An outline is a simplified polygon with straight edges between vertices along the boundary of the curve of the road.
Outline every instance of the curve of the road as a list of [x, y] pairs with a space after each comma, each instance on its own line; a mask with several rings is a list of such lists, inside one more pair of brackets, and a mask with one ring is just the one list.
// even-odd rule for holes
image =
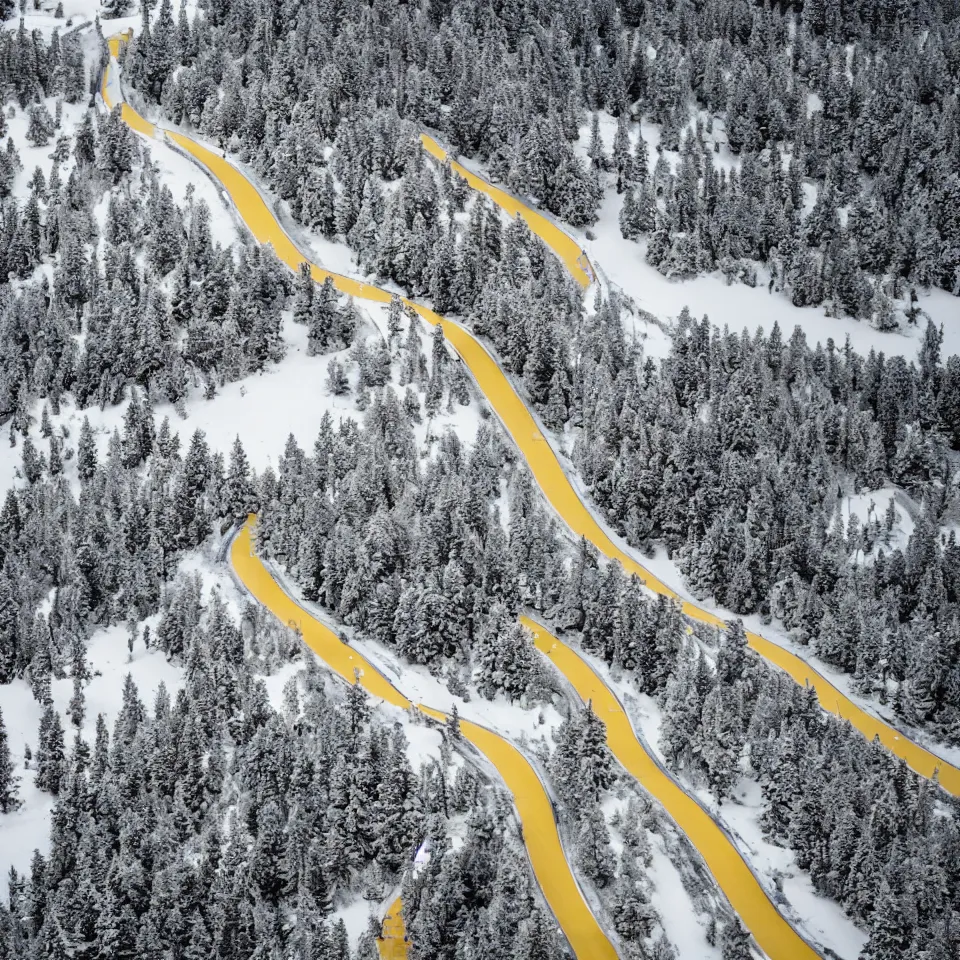
[[[458, 352], [517, 445], [551, 505], [574, 533], [591, 541], [601, 553], [622, 563], [626, 570], [637, 574], [652, 591], [680, 600], [686, 616], [722, 628], [722, 619], [684, 600], [615, 543], [582, 502], [534, 418], [490, 354], [468, 331], [414, 301], [406, 301], [428, 324], [442, 326], [446, 338]], [[161, 132], [208, 170], [224, 187], [257, 242], [270, 243], [279, 259], [293, 270], [308, 261], [283, 230], [258, 190], [229, 162], [179, 132], [161, 131], [122, 101], [116, 81], [105, 71], [101, 92], [108, 109], [119, 101], [123, 118], [135, 131], [152, 138]], [[815, 956], [782, 917], [767, 915], [769, 901], [733, 846], [723, 853], [713, 852], [709, 829], [695, 820], [708, 815], [688, 796], [685, 801], [700, 811], [699, 815], [690, 814], [690, 836], [745, 923], [772, 957]], [[926, 777], [938, 771], [942, 786], [953, 794], [960, 794], [960, 772], [860, 708], [801, 659], [753, 632], [747, 637], [752, 648], [801, 683], [814, 686], [823, 707], [846, 718], [868, 737], [877, 736], [889, 749]], [[513, 198], [457, 165], [457, 172], [514, 215], [521, 212], [535, 231], [564, 261], [581, 284], [590, 282], [577, 246], [563, 231]], [[640, 754], [657, 767], [638, 743], [639, 753], [618, 736], [611, 736], [611, 746], [621, 762], [675, 815], [687, 816], [682, 790], [659, 770], [659, 777], [647, 775]], [[319, 282], [330, 276], [339, 290], [355, 297], [385, 303], [392, 295], [378, 287], [329, 272], [311, 263], [311, 274]], [[431, 138], [424, 138], [424, 146], [441, 160], [446, 153]], [[116, 57], [122, 37], [110, 38], [111, 53]], [[743, 885], [756, 887], [749, 898], [738, 893]], [[579, 690], [577, 672], [567, 678]], [[747, 876], [739, 872], [736, 863], [743, 865]], [[772, 932], [779, 917], [780, 933]], [[562, 868], [570, 874], [565, 859]]]
[[572, 648], [531, 618], [522, 615], [521, 622], [532, 634], [535, 646], [564, 676], [584, 703], [590, 703], [595, 714], [605, 723], [607, 745], [623, 768], [662, 803], [665, 809], [698, 850], [711, 873], [725, 893], [732, 907], [747, 925], [758, 944], [768, 957], [796, 960], [818, 960], [820, 954], [801, 937], [775, 906], [728, 835], [706, 810], [671, 778], [643, 746], [619, 700], [589, 663]]
[[595, 279], [595, 274], [584, 251], [575, 239], [538, 211], [532, 209], [510, 193], [489, 183], [450, 157], [447, 151], [432, 137], [422, 132], [419, 138], [425, 150], [442, 163], [449, 160], [452, 169], [465, 180], [472, 189], [487, 196], [498, 206], [514, 218], [518, 216], [525, 220], [532, 232], [551, 248], [579, 284], [586, 287]]
[[[616, 960], [617, 954], [588, 906], [566, 859], [556, 824], [552, 804], [533, 766], [511, 742], [482, 726], [460, 718], [460, 734], [490, 761], [510, 791], [523, 829], [524, 842], [539, 885], [578, 960]], [[308, 646], [337, 674], [349, 683], [358, 682], [371, 696], [405, 710], [414, 707], [435, 720], [447, 721], [446, 713], [408, 699], [368, 660], [295, 602], [274, 578], [254, 549], [254, 517], [250, 517], [235, 537], [230, 549], [230, 564], [246, 590], [284, 624], [295, 626]], [[395, 902], [386, 925], [380, 955], [386, 957], [405, 957], [402, 918]]]
[[[602, 527], [575, 490], [547, 438], [501, 368], [477, 339], [463, 328], [419, 303], [404, 301], [429, 324], [442, 326], [447, 340], [458, 353], [515, 442], [551, 506], [575, 535], [584, 537], [605, 556], [621, 563], [627, 572], [637, 574], [651, 591], [680, 601], [683, 613], [693, 620], [723, 628], [722, 618], [680, 597], [677, 592], [641, 564]], [[823, 708], [847, 720], [869, 740], [876, 739], [923, 777], [938, 776], [941, 787], [955, 796], [960, 796], [960, 769], [929, 751], [875, 715], [863, 709], [800, 657], [754, 632], [747, 631], [748, 646], [803, 686], [813, 687]], [[163, 131], [170, 140], [208, 170], [226, 190], [256, 241], [271, 245], [279, 259], [293, 271], [308, 260], [287, 235], [254, 185], [230, 162], [180, 132]], [[590, 276], [583, 268], [580, 248], [563, 230], [504, 191], [490, 185], [457, 163], [455, 170], [513, 216], [521, 213], [541, 239], [558, 255], [581, 285], [587, 285]], [[331, 276], [338, 290], [358, 298], [387, 303], [392, 294], [375, 286], [333, 273], [311, 264], [311, 274], [318, 283]], [[152, 139], [159, 129], [123, 102], [123, 119], [134, 129]], [[424, 147], [441, 161], [448, 154], [431, 138], [423, 135]], [[111, 93], [105, 71], [101, 94], [109, 107], [120, 98], [118, 89]], [[121, 37], [110, 38], [111, 52], [117, 56]]]

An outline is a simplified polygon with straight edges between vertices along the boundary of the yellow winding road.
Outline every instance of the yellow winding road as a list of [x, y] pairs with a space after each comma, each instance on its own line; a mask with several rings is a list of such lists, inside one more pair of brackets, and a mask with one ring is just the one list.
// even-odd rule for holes
[[[462, 735], [490, 759], [510, 790], [523, 828], [524, 840], [536, 876], [547, 901], [577, 957], [583, 960], [616, 960], [617, 955], [583, 897], [565, 857], [556, 826], [552, 805], [535, 771], [519, 751], [506, 740], [480, 726], [460, 720]], [[281, 590], [252, 549], [250, 521], [236, 538], [231, 550], [231, 563], [246, 588], [282, 622], [297, 625], [306, 643], [339, 675], [352, 683], [357, 669], [361, 671], [359, 682], [372, 695], [404, 709], [412, 704], [360, 655], [304, 611]], [[271, 244], [279, 258], [295, 271], [305, 259], [288, 238], [255, 188], [230, 164], [212, 152], [179, 133], [167, 133], [172, 140], [206, 166], [221, 181], [257, 241]], [[382, 957], [406, 957], [404, 930], [399, 900], [391, 906], [380, 947]], [[391, 295], [377, 288], [312, 266], [313, 277], [320, 281], [331, 275], [339, 289], [350, 295], [388, 303]], [[157, 129], [123, 102], [122, 117], [133, 129], [149, 137], [156, 136]], [[431, 324], [442, 322], [447, 333], [460, 330], [433, 312], [410, 303]], [[108, 109], [113, 107], [106, 73], [100, 90]], [[443, 713], [421, 705], [419, 709], [435, 719], [445, 719]], [[110, 38], [111, 53], [116, 57], [122, 38]]]
[[[640, 745], [615, 697], [577, 654], [531, 621], [538, 648], [547, 654], [585, 700], [591, 700], [608, 729], [608, 743], [622, 765], [660, 800], [693, 842], [746, 926], [773, 960], [804, 960], [818, 956], [777, 912], [735, 848], [705, 812], [656, 766]], [[431, 325], [439, 324], [515, 442], [548, 501], [575, 535], [585, 537], [605, 556], [622, 564], [627, 572], [637, 574], [653, 592], [679, 600], [687, 617], [722, 628], [721, 618], [685, 600], [646, 569], [612, 539], [581, 500], [535, 420], [493, 358], [479, 342], [461, 326], [412, 301], [404, 301]], [[617, 956], [580, 893], [562, 851], [550, 803], [530, 765], [505, 739], [461, 720], [463, 735], [490, 758], [514, 795], [534, 869], [546, 897], [579, 958], [594, 960]], [[355, 668], [364, 670], [359, 682], [373, 695], [405, 709], [412, 704], [364, 659], [306, 613], [282, 591], [252, 552], [249, 523], [236, 539], [231, 554], [234, 567], [246, 587], [282, 621], [299, 623], [306, 642], [338, 673], [352, 683]], [[802, 659], [757, 634], [747, 632], [749, 646], [802, 685], [812, 685], [823, 708], [847, 719], [868, 738], [875, 738], [925, 778], [937, 775], [943, 789], [960, 797], [960, 771], [855, 704]], [[294, 271], [308, 260], [291, 241], [256, 188], [231, 163], [182, 134], [166, 130], [163, 135], [202, 164], [221, 183], [257, 242], [271, 245], [279, 259]], [[455, 170], [510, 214], [523, 216], [532, 229], [558, 255], [581, 285], [589, 285], [593, 272], [575, 241], [548, 220], [456, 163]], [[319, 283], [329, 276], [344, 294], [386, 304], [392, 294], [373, 285], [338, 275], [311, 264], [311, 274]], [[392, 928], [400, 937], [381, 944], [382, 956], [406, 956], [399, 900], [390, 909]], [[122, 102], [122, 118], [136, 131], [152, 139], [161, 131]], [[108, 109], [115, 101], [107, 70], [100, 90]], [[423, 135], [423, 147], [440, 160], [447, 156], [435, 141]], [[125, 37], [117, 36], [108, 41], [115, 58]], [[431, 716], [442, 717], [438, 712], [420, 707]]]
[[[578, 283], [585, 287], [593, 281], [595, 276], [586, 254], [575, 240], [545, 216], [527, 206], [512, 195], [480, 178], [456, 161], [451, 161], [451, 168], [468, 182], [472, 189], [487, 196], [512, 217], [520, 216], [543, 242], [552, 249]], [[422, 133], [420, 138], [423, 148], [442, 163], [448, 159], [448, 153], [429, 135]]]
[[[652, 592], [679, 599], [676, 592], [656, 577], [610, 537], [579, 497], [535, 420], [499, 366], [480, 343], [461, 326], [410, 300], [404, 301], [430, 325], [442, 325], [445, 336], [472, 373], [478, 385], [519, 448], [537, 482], [553, 508], [576, 536], [583, 536], [605, 556], [620, 562], [628, 573], [636, 573]], [[877, 738], [887, 749], [924, 777], [938, 776], [941, 787], [955, 796], [960, 796], [960, 769], [919, 745], [882, 720], [858, 706], [803, 659], [758, 634], [747, 631], [749, 647], [789, 675], [801, 686], [812, 685], [823, 708], [845, 719], [869, 739]], [[165, 131], [165, 136], [207, 168], [224, 187], [257, 242], [271, 245], [280, 260], [295, 272], [303, 262], [310, 262], [288, 237], [258, 191], [236, 167], [212, 151], [180, 133]], [[578, 261], [580, 250], [574, 241], [558, 227], [505, 192], [484, 182], [457, 163], [453, 165], [458, 172], [512, 215], [522, 214], [534, 231], [560, 257], [580, 283], [586, 285], [590, 278]], [[331, 276], [337, 288], [350, 296], [383, 303], [389, 302], [392, 294], [375, 286], [333, 273], [311, 264], [311, 275], [319, 282]], [[149, 137], [155, 137], [158, 129], [123, 102], [123, 118], [132, 128]], [[688, 601], [681, 600], [683, 613], [694, 620], [722, 628], [723, 619]], [[422, 136], [424, 147], [441, 160], [447, 156], [431, 137]], [[108, 107], [112, 106], [106, 71], [101, 91]], [[111, 52], [116, 56], [123, 36], [110, 39]]]
[[[503, 738], [482, 726], [460, 719], [461, 735], [489, 759], [511, 792], [523, 830], [523, 836], [536, 878], [550, 907], [579, 960], [616, 960], [617, 955], [587, 904], [568, 865], [557, 829], [552, 805], [536, 772], [520, 751]], [[405, 710], [415, 706], [366, 659], [303, 609], [281, 588], [254, 550], [253, 537], [255, 518], [251, 516], [230, 547], [231, 566], [246, 589], [284, 624], [297, 627], [305, 643], [336, 673], [349, 683], [358, 682], [372, 696]], [[384, 957], [406, 957], [402, 922], [397, 902], [391, 908], [380, 955]], [[447, 720], [447, 714], [419, 703], [417, 709], [436, 720]]]
[[390, 906], [381, 924], [381, 934], [378, 940], [378, 952], [381, 960], [406, 960], [408, 952], [405, 927], [402, 915], [402, 903], [401, 898], [397, 897]]

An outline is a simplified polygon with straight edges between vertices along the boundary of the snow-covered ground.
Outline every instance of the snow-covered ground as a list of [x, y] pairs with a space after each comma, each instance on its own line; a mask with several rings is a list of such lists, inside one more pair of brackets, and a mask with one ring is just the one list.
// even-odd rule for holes
[[[846, 317], [828, 317], [822, 306], [797, 308], [781, 293], [768, 291], [765, 283], [752, 288], [742, 284], [727, 285], [720, 275], [707, 275], [684, 281], [669, 280], [645, 262], [644, 256], [646, 244], [624, 240], [620, 234], [618, 218], [623, 198], [610, 191], [602, 204], [599, 223], [593, 228], [596, 240], [584, 240], [584, 246], [592, 261], [597, 263], [611, 281], [626, 292], [641, 308], [666, 321], [674, 321], [685, 305], [696, 318], [707, 316], [715, 326], [737, 332], [761, 328], [768, 333], [777, 322], [786, 339], [797, 325], [803, 329], [811, 346], [831, 338], [841, 346], [848, 335], [854, 349], [865, 356], [870, 350], [915, 359], [926, 322], [891, 333], [880, 332], [865, 322]], [[960, 353], [960, 300], [940, 289], [918, 294], [920, 308], [944, 329], [943, 352], [945, 356]]]
[[[181, 450], [185, 450], [195, 429], [203, 430], [211, 449], [227, 455], [236, 436], [241, 438], [252, 468], [260, 472], [268, 466], [276, 467], [288, 437], [292, 434], [302, 448], [310, 445], [318, 434], [322, 417], [329, 411], [335, 425], [345, 418], [361, 419], [355, 400], [358, 372], [354, 363], [348, 362], [349, 350], [311, 357], [307, 353], [307, 328], [293, 322], [290, 313], [285, 311], [283, 331], [287, 354], [280, 362], [219, 389], [213, 399], [205, 399], [199, 385], [194, 387], [181, 416], [172, 404], [160, 403], [154, 409], [156, 423], [168, 416], [172, 430], [180, 435]], [[122, 430], [126, 402], [100, 410], [97, 406], [78, 409], [71, 400], [63, 401], [60, 414], [49, 416], [55, 430], [67, 429], [73, 447], [84, 417], [90, 419], [101, 455], [105, 453], [113, 430]], [[481, 418], [480, 405], [474, 399], [468, 407], [457, 406], [449, 413], [444, 406], [431, 422], [413, 428], [419, 446], [423, 448], [429, 434], [435, 437], [450, 427], [467, 443], [475, 437]], [[21, 445], [0, 444], [0, 490], [20, 483]], [[380, 304], [356, 303], [365, 322], [359, 336], [378, 337], [386, 322], [386, 308]], [[351, 385], [351, 393], [337, 398], [326, 389], [327, 364], [332, 358], [344, 363]], [[37, 403], [33, 411], [34, 420], [30, 434], [39, 450], [47, 449], [39, 429], [42, 402]], [[65, 474], [75, 477], [75, 461], [65, 463]], [[425, 352], [429, 353], [427, 334], [421, 328], [421, 339]]]
[[[39, 29], [47, 38], [56, 29], [62, 33], [87, 21], [93, 22], [99, 17], [105, 37], [130, 28], [137, 29], [143, 21], [139, 2], [132, 0], [128, 15], [118, 18], [108, 18], [104, 16], [103, 4], [98, 0], [62, 0], [63, 18], [56, 17], [55, 13], [60, 0], [39, 0], [38, 9], [34, 9], [34, 0], [28, 0], [28, 9], [21, 13], [19, 7], [3, 25], [5, 29], [17, 29], [22, 18], [28, 30]], [[185, 0], [188, 19], [192, 19], [198, 7], [198, 0]], [[160, 3], [151, 4], [151, 19], [157, 19]], [[180, 3], [173, 3], [174, 15], [178, 12]]]
[[[610, 282], [624, 291], [643, 309], [666, 321], [673, 321], [685, 305], [695, 317], [707, 316], [715, 326], [739, 332], [745, 328], [752, 332], [759, 327], [768, 332], [776, 321], [786, 340], [796, 325], [804, 330], [811, 345], [831, 337], [840, 345], [848, 335], [855, 350], [865, 355], [871, 349], [911, 359], [915, 358], [926, 321], [893, 333], [881, 333], [863, 320], [827, 317], [823, 307], [796, 307], [781, 293], [768, 293], [766, 278], [753, 289], [743, 284], [728, 285], [718, 273], [683, 281], [669, 280], [644, 261], [646, 244], [625, 240], [619, 230], [619, 216], [624, 197], [609, 187], [600, 208], [598, 222], [589, 229], [596, 239], [588, 239], [585, 231], [565, 228], [580, 240], [591, 261]], [[919, 307], [944, 329], [943, 355], [960, 353], [960, 299], [936, 288], [919, 294]], [[641, 131], [647, 146], [649, 167], [652, 171], [660, 138], [658, 127], [643, 122]], [[611, 154], [617, 121], [604, 113], [600, 119], [600, 131], [606, 153]], [[722, 133], [718, 133], [722, 150], [713, 156], [716, 165], [729, 169], [739, 162], [724, 146]], [[578, 150], [584, 157], [589, 140], [589, 126], [581, 128]], [[674, 166], [679, 160], [678, 153], [666, 151], [667, 160]], [[808, 205], [812, 206], [816, 190], [809, 186]], [[639, 131], [635, 123], [630, 137], [635, 145]]]
[[41, 0], [40, 9], [34, 9], [33, 0], [28, 0], [27, 9], [22, 13], [18, 7], [4, 25], [8, 29], [16, 29], [22, 17], [28, 30], [38, 29], [48, 36], [55, 28], [62, 32], [87, 20], [92, 20], [100, 13], [101, 5], [99, 0], [62, 0], [63, 18], [54, 17], [59, 0]]
[[[862, 552], [857, 555], [857, 562], [869, 562], [876, 557], [877, 550], [882, 549], [888, 553], [897, 549], [904, 550], [915, 527], [914, 513], [919, 509], [902, 490], [893, 487], [885, 487], [878, 490], [845, 496], [840, 503], [840, 519], [846, 529], [852, 515], [863, 525], [879, 521], [881, 528], [880, 540], [865, 557]], [[885, 528], [885, 514], [892, 498], [896, 515], [891, 531], [887, 534]]]
[[711, 947], [704, 936], [704, 929], [700, 922], [690, 922], [691, 916], [698, 916], [693, 903], [683, 884], [682, 877], [666, 852], [661, 839], [657, 839], [651, 846], [652, 858], [649, 874], [654, 886], [650, 898], [651, 904], [661, 917], [667, 936], [677, 949], [680, 960], [717, 960], [721, 954], [717, 947]]
[[[53, 154], [57, 138], [61, 136], [72, 136], [86, 112], [86, 104], [73, 104], [63, 101], [61, 123], [45, 146], [32, 145], [26, 138], [29, 121], [29, 112], [9, 103], [5, 109], [7, 124], [7, 136], [12, 138], [20, 157], [22, 168], [16, 175], [12, 188], [13, 196], [26, 196], [29, 192], [28, 183], [32, 180], [37, 167], [42, 171], [44, 178], [48, 183], [53, 165]], [[60, 181], [65, 182], [75, 163], [72, 153], [59, 166]], [[51, 117], [55, 117], [57, 98], [49, 96], [43, 102]]]
[[[915, 355], [919, 331], [883, 335], [862, 322], [827, 318], [820, 308], [796, 309], [783, 296], [705, 276], [685, 283], [668, 281], [644, 262], [642, 246], [621, 239], [617, 220], [622, 198], [609, 191], [591, 241], [580, 235], [591, 261], [642, 308], [664, 320], [672, 320], [684, 305], [722, 326], [770, 329], [775, 319], [786, 333], [799, 323], [812, 341], [851, 336], [856, 349]], [[235, 436], [240, 435], [254, 469], [275, 465], [290, 432], [303, 447], [313, 442], [323, 414], [358, 416], [352, 394], [337, 399], [324, 388], [327, 357], [307, 357], [306, 331], [285, 317], [286, 357], [280, 364], [219, 390], [215, 399], [205, 401], [197, 390], [187, 403], [184, 419], [170, 407], [157, 407], [158, 420], [168, 414], [185, 447], [193, 430], [203, 429], [212, 448], [226, 453]], [[864, 939], [836, 905], [815, 895], [808, 880], [792, 865], [792, 854], [765, 841], [758, 827], [756, 785], [745, 779], [738, 788], [738, 802], [725, 804], [721, 815], [769, 886], [775, 873], [783, 876], [783, 891], [797, 918], [813, 938], [854, 960]], [[24, 682], [0, 687], [0, 698], [16, 762], [21, 769], [23, 810], [0, 819], [0, 876], [5, 876], [11, 864], [26, 869], [33, 848], [46, 849], [51, 800], [32, 785], [32, 772], [23, 770], [23, 743], [35, 745], [40, 709]], [[503, 701], [461, 700], [425, 669], [400, 663], [388, 650], [356, 638], [353, 642], [412, 698], [448, 711], [455, 702], [462, 717], [479, 722], [531, 748], [561, 721], [556, 709], [526, 710]], [[119, 708], [123, 677], [130, 671], [148, 705], [162, 679], [173, 693], [182, 681], [182, 672], [155, 650], [145, 651], [139, 643], [129, 663], [125, 628], [98, 631], [91, 640], [89, 659], [99, 674], [86, 689], [87, 711], [82, 734], [91, 743], [97, 712], [103, 712], [111, 726]], [[656, 888], [653, 900], [683, 960], [718, 956], [703, 940], [701, 924], [688, 922], [696, 911], [669, 856], [655, 844], [651, 872]], [[218, 189], [193, 163], [158, 144], [150, 152], [178, 202], [184, 202], [188, 185], [211, 206], [213, 238], [226, 245], [238, 237], [235, 222]], [[111, 431], [121, 426], [124, 406], [79, 411], [67, 403], [54, 423], [76, 437], [84, 415], [90, 416], [104, 450]], [[960, 352], [960, 301], [938, 291], [921, 299], [921, 307], [945, 327], [945, 352]], [[16, 186], [20, 191], [39, 163], [49, 175], [48, 149], [25, 145], [26, 117], [18, 112], [9, 124], [25, 166]], [[213, 567], [207, 554], [200, 553], [184, 559], [184, 568], [202, 569], [208, 590], [216, 585], [238, 610], [245, 598], [222, 567]], [[410, 742], [411, 761], [417, 765], [438, 752], [439, 734], [396, 710]], [[352, 274], [352, 256], [344, 245], [306, 236], [304, 246], [319, 264]], [[432, 423], [433, 433], [450, 424], [467, 442], [475, 435], [480, 410], [475, 402]], [[635, 719], [649, 744], [656, 745], [660, 719], [654, 704], [634, 699]], [[354, 941], [380, 906], [359, 901], [342, 912]], [[0, 444], [0, 491], [14, 482], [20, 451]], [[683, 594], [681, 576], [663, 553], [643, 563]], [[670, 344], [658, 326], [642, 324], [647, 354], [662, 357]], [[297, 668], [290, 666], [265, 679], [275, 706], [279, 706], [283, 685]], [[92, 18], [99, 5], [91, 0], [65, 0], [65, 15]], [[54, 702], [63, 715], [73, 690], [67, 678], [53, 683]], [[47, 15], [30, 15], [26, 26], [49, 30], [65, 24]], [[383, 307], [361, 304], [372, 327], [384, 328]], [[747, 617], [748, 626], [790, 647], [790, 641]], [[817, 668], [849, 694], [847, 679], [816, 663]], [[82, 107], [64, 107], [64, 127], [82, 117]], [[139, 21], [132, 17], [103, 26], [105, 35]], [[656, 128], [643, 125], [652, 158], [658, 137]], [[879, 491], [874, 498], [881, 513], [888, 499]], [[607, 120], [602, 128], [609, 147], [613, 132]], [[850, 506], [866, 521], [866, 503]], [[910, 517], [904, 510], [899, 529], [906, 532]], [[939, 751], [957, 763], [960, 751]], [[425, 425], [416, 434], [421, 446], [427, 437]], [[73, 731], [64, 715], [68, 745]]]

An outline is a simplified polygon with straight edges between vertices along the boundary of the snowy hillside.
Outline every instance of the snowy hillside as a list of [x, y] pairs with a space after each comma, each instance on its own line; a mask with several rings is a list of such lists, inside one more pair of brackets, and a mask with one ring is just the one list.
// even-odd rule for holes
[[[338, 4], [160, 0], [145, 12], [131, 0], [41, 0], [29, 10], [0, 3], [0, 277], [0, 722], [0, 957], [226, 957], [577, 960], [944, 960], [960, 951], [960, 834], [953, 802], [960, 789], [960, 113], [956, 4], [656, 2]], [[835, 705], [759, 644], [818, 672]], [[265, 600], [243, 572], [254, 563], [281, 603]]]

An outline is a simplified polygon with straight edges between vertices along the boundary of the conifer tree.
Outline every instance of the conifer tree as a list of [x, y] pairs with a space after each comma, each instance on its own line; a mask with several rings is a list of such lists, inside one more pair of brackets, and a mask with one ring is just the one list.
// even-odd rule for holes
[[28, 111], [29, 117], [29, 122], [26, 134], [26, 139], [36, 146], [46, 146], [55, 133], [56, 127], [54, 121], [45, 105], [41, 103], [30, 107]]
[[38, 745], [35, 754], [35, 783], [39, 788], [57, 797], [66, 774], [66, 763], [64, 733], [60, 717], [52, 705], [47, 705], [41, 719], [38, 736]]
[[4, 722], [2, 711], [0, 711], [0, 813], [8, 814], [19, 808], [18, 790], [19, 778], [15, 776], [15, 766], [12, 760], [9, 745], [7, 732]]

